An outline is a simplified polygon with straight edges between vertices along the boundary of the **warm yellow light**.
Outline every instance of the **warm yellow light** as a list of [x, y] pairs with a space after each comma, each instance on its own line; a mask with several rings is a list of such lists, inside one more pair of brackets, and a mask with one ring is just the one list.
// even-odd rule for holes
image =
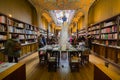
[[10, 14], [7, 16], [12, 17], [12, 15]]

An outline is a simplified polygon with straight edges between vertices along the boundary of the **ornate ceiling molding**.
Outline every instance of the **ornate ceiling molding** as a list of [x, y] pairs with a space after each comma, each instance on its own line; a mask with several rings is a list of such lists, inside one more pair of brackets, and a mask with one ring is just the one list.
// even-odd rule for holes
[[39, 15], [40, 14], [44, 14], [46, 18], [47, 18], [49, 22], [53, 22], [53, 18], [52, 20], [53, 17], [49, 14], [49, 10], [76, 10], [76, 12], [71, 22], [71, 23], [74, 22], [78, 21], [78, 20], [81, 16], [86, 14], [86, 11], [87, 13], [89, 9], [92, 4], [95, 0], [27, 0], [30, 1], [32, 4], [36, 9]]

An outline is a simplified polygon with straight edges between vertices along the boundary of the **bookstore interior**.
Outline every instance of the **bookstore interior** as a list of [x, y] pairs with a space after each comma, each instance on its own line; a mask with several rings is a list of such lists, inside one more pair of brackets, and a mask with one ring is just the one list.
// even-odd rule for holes
[[[0, 3], [0, 80], [120, 80], [120, 5], [120, 0], [1, 0]], [[8, 40], [13, 40], [13, 35], [18, 35], [18, 38], [14, 40], [19, 40], [21, 47], [18, 53], [12, 47], [15, 43], [11, 44]], [[19, 54], [18, 61], [19, 62], [15, 62], [16, 58], [17, 57], [12, 54]], [[12, 58], [13, 62], [9, 62], [10, 58]], [[8, 42], [9, 46], [6, 46]]]

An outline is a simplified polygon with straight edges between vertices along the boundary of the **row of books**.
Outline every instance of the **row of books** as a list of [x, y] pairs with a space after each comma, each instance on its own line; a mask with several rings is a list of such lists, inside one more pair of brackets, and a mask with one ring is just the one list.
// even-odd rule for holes
[[94, 26], [88, 28], [88, 32], [89, 31], [97, 29], [100, 29], [100, 27], [104, 27], [102, 28], [106, 27], [115, 26], [115, 24], [112, 20], [111, 22], [105, 22], [104, 21], [103, 26], [98, 25]]
[[100, 36], [98, 35], [94, 35], [95, 40], [96, 39], [100, 39]]
[[36, 30], [38, 29], [34, 28], [34, 26], [27, 24], [19, 22], [14, 21], [10, 19], [8, 19], [8, 25], [17, 27], [22, 28], [28, 29], [31, 30]]
[[21, 33], [32, 34], [37, 34], [37, 32], [29, 30], [22, 29], [16, 28], [12, 26], [9, 26], [9, 32], [17, 33]]
[[37, 37], [38, 36], [30, 35], [26, 35], [26, 39], [36, 39]]
[[24, 23], [21, 23], [11, 20], [12, 19], [8, 19], [8, 25], [17, 27], [22, 28], [24, 28], [25, 24], [24, 26]]
[[[25, 36], [23, 35], [19, 35], [19, 39], [25, 39]], [[12, 38], [12, 34], [9, 34], [9, 38]]]
[[35, 31], [34, 34], [37, 35], [38, 35], [38, 31]]
[[0, 35], [0, 40], [7, 40], [7, 36], [5, 35]]
[[86, 35], [84, 32], [83, 34], [79, 34], [78, 36], [82, 36]]
[[115, 22], [111, 21], [109, 22], [104, 22], [103, 27], [105, 27], [115, 25]]
[[100, 40], [94, 40], [93, 43], [97, 43], [102, 44], [113, 46], [120, 46], [120, 40], [119, 42], [110, 40], [111, 41], [107, 40], [98, 41]]
[[89, 31], [97, 29], [100, 29], [100, 25], [96, 25], [96, 26], [89, 27], [88, 30]]
[[117, 39], [117, 33], [113, 34], [103, 34], [101, 35], [101, 39]]
[[25, 36], [23, 35], [19, 35], [19, 39], [25, 39]]
[[25, 33], [25, 30], [23, 29], [19, 29], [12, 26], [9, 26], [9, 32], [18, 33]]
[[35, 31], [25, 30], [25, 33], [28, 34], [35, 34]]
[[34, 27], [34, 31], [37, 31], [35, 32], [39, 31], [37, 27]]
[[25, 28], [29, 30], [34, 30], [34, 27], [28, 24], [25, 24]]
[[97, 43], [106, 45], [111, 46], [117, 46], [117, 42], [113, 41], [111, 41], [105, 40], [107, 41], [103, 41], [99, 43], [99, 42]]
[[8, 30], [7, 29], [5, 25], [0, 24], [0, 32], [4, 32]]
[[0, 23], [6, 23], [6, 19], [5, 16], [0, 16]]
[[112, 26], [112, 27], [102, 29], [101, 32], [102, 33], [106, 33], [117, 32], [117, 27], [116, 26]]
[[[19, 39], [26, 39], [24, 38], [29, 39], [36, 39], [38, 37], [34, 35], [19, 35]], [[11, 34], [10, 37], [11, 39]]]
[[80, 32], [79, 30], [79, 35], [81, 33], [85, 33], [87, 31], [85, 30], [81, 30]]
[[24, 29], [20, 29], [14, 28], [14, 33], [23, 33], [24, 35], [25, 31]]
[[96, 31], [87, 32], [90, 34], [99, 34], [100, 32], [100, 30], [96, 30]]

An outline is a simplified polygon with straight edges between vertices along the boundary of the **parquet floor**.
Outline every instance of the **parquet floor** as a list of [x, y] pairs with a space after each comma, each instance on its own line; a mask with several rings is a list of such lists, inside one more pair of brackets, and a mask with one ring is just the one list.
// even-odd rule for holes
[[[39, 59], [37, 51], [36, 53], [34, 53], [27, 57], [19, 61], [22, 62], [26, 63], [26, 74], [27, 80], [93, 80], [93, 68], [94, 70], [93, 66], [93, 62], [95, 64], [104, 64], [104, 61], [93, 55], [90, 55], [90, 62], [83, 65], [81, 66], [80, 64], [79, 72], [71, 72], [68, 64], [68, 60], [67, 59], [65, 60], [61, 60], [60, 62], [60, 66], [57, 70], [56, 72], [48, 72], [47, 65], [42, 65], [39, 63]], [[114, 70], [118, 72], [119, 75], [120, 71], [120, 70], [118, 71], [119, 70], [110, 65], [110, 67]]]

